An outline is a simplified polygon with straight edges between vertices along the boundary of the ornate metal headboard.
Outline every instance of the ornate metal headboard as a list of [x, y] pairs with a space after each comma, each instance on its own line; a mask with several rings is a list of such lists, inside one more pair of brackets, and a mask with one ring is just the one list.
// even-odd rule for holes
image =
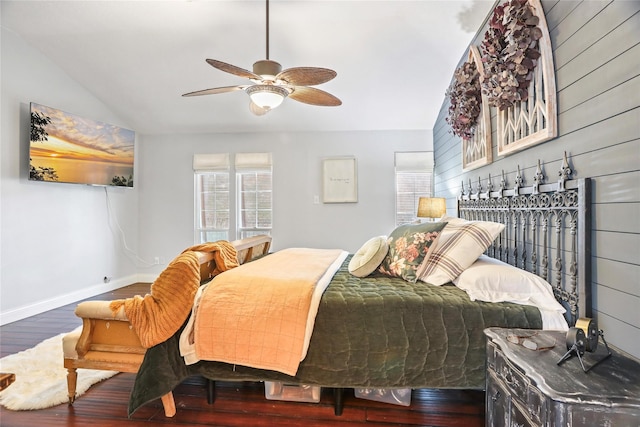
[[508, 188], [504, 172], [498, 189], [494, 191], [490, 174], [487, 186], [483, 189], [479, 178], [475, 190], [470, 179], [467, 188], [463, 182], [458, 204], [458, 215], [464, 219], [491, 221], [505, 224], [505, 229], [488, 250], [487, 255], [541, 276], [552, 285], [556, 297], [567, 309], [567, 321], [571, 327], [579, 317], [591, 317], [591, 255], [590, 178], [571, 180], [572, 173], [565, 153], [557, 182], [547, 183], [539, 161], [531, 187], [523, 186], [524, 181], [519, 168], [512, 188]]

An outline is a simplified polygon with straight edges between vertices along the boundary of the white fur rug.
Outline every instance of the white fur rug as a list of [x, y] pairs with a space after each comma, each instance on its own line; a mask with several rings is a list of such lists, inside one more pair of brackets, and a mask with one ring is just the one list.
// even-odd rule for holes
[[[61, 334], [44, 341], [32, 348], [0, 359], [0, 372], [14, 373], [16, 377], [15, 382], [0, 393], [0, 404], [8, 409], [15, 410], [30, 410], [47, 408], [68, 402], [67, 384], [66, 380], [67, 372], [63, 365], [62, 337], [67, 334]], [[77, 387], [76, 392], [79, 397], [92, 385], [98, 382], [111, 377], [118, 372], [112, 371], [78, 369]]]

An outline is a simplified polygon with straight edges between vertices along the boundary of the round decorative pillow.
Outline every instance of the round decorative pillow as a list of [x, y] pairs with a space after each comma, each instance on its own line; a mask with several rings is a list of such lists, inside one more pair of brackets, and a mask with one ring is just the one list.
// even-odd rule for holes
[[358, 277], [363, 277], [367, 276], [376, 270], [387, 254], [388, 248], [387, 236], [377, 236], [367, 241], [353, 256], [349, 263], [348, 269], [351, 274]]

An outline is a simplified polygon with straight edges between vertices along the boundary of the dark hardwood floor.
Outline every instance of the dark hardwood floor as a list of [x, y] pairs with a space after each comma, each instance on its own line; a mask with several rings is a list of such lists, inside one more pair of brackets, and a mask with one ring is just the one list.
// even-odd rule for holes
[[[12, 411], [0, 407], [0, 423], [1, 427], [34, 426], [88, 426], [95, 427], [118, 426], [146, 426], [154, 424], [189, 426], [207, 425], [216, 426], [346, 426], [484, 426], [484, 392], [459, 390], [414, 390], [410, 407], [405, 407], [355, 398], [353, 390], [346, 390], [344, 400], [344, 412], [340, 417], [333, 414], [333, 392], [323, 389], [320, 403], [303, 403], [266, 400], [263, 383], [217, 382], [215, 403], [211, 405], [207, 403], [204, 378], [196, 377], [188, 379], [174, 390], [177, 413], [173, 418], [165, 418], [161, 401], [151, 402], [136, 412], [131, 418], [127, 417], [128, 398], [135, 378], [134, 374], [122, 373], [93, 386], [71, 406], [64, 404], [48, 409], [33, 411]], [[68, 332], [81, 325], [81, 320], [74, 315], [75, 303], [0, 327], [0, 358], [30, 348], [45, 339], [61, 333]], [[147, 294], [149, 284], [136, 284], [90, 298], [94, 300], [107, 300]]]

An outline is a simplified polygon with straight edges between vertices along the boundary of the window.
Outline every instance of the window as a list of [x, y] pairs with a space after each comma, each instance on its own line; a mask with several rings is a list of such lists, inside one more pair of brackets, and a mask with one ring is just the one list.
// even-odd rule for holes
[[396, 203], [396, 225], [406, 224], [415, 221], [419, 197], [431, 197], [433, 194], [433, 152], [397, 152], [395, 156]]
[[[229, 154], [194, 154], [195, 198], [195, 243], [220, 240], [233, 240], [261, 234], [270, 234], [272, 226], [272, 170], [270, 153], [239, 153], [235, 155], [234, 170], [230, 168]], [[232, 173], [236, 179], [232, 180]]]
[[236, 173], [237, 181], [239, 207], [238, 208], [238, 238], [243, 238], [261, 234], [269, 234], [272, 226], [272, 181], [271, 172], [242, 172]]
[[238, 153], [235, 160], [237, 197], [237, 238], [244, 238], [262, 234], [270, 234], [272, 226], [272, 169], [270, 153]]
[[230, 220], [230, 185], [229, 154], [209, 154], [203, 155], [199, 154], [194, 156], [195, 192], [195, 210], [196, 214], [195, 227], [195, 242], [200, 243], [221, 240], [229, 240]]

